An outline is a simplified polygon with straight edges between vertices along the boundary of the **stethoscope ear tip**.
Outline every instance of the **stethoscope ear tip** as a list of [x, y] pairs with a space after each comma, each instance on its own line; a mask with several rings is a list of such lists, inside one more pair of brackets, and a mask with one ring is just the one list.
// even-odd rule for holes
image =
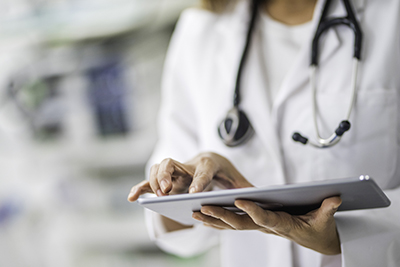
[[343, 134], [351, 128], [351, 125], [349, 121], [345, 120], [344, 120], [342, 121], [341, 121], [338, 127], [335, 131], [335, 133], [328, 138], [326, 139], [319, 138], [317, 143], [307, 140], [309, 139], [305, 137], [300, 134], [300, 133], [296, 132], [292, 135], [292, 139], [297, 142], [299, 142], [305, 145], [308, 144], [318, 148], [327, 148], [337, 144]]
[[335, 132], [337, 136], [341, 136], [347, 131], [351, 128], [351, 125], [349, 121], [345, 120], [341, 121], [338, 127], [335, 131]]
[[308, 138], [302, 136], [300, 133], [296, 132], [292, 135], [292, 139], [297, 142], [299, 142], [305, 145], [306, 143], [307, 145], [308, 139]]

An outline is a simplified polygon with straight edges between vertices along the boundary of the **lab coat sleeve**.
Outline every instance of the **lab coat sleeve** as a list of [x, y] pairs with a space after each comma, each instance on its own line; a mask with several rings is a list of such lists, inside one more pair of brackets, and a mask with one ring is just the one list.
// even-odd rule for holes
[[356, 267], [360, 266], [367, 267], [382, 266], [391, 267], [400, 266], [400, 214], [399, 210], [400, 202], [400, 188], [384, 191], [392, 202], [390, 207], [381, 209], [364, 210], [348, 212], [344, 212], [336, 216], [337, 226], [342, 246], [342, 265], [345, 267]]
[[[196, 29], [196, 13], [205, 11], [191, 9], [183, 12], [172, 37], [166, 59], [165, 63], [162, 83], [161, 100], [158, 122], [158, 133], [159, 139], [146, 168], [148, 178], [150, 168], [153, 164], [161, 162], [164, 158], [171, 158], [179, 161], [184, 162], [193, 157], [199, 153], [197, 134], [197, 129], [195, 103], [191, 84], [193, 81], [192, 77], [187, 76], [188, 71], [184, 68], [190, 68], [191, 64], [189, 50], [193, 30]], [[179, 256], [186, 257], [198, 254], [203, 252], [214, 245], [218, 242], [218, 235], [215, 230], [199, 225], [191, 229], [178, 231], [167, 233], [164, 228], [159, 215], [150, 211], [146, 211], [146, 221], [151, 239], [162, 249], [168, 252]]]

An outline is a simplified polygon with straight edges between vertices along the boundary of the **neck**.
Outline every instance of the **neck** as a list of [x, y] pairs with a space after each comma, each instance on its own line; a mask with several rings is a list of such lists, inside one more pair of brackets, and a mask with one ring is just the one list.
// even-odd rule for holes
[[317, 0], [268, 0], [264, 7], [264, 11], [268, 13], [272, 18], [278, 21], [288, 25], [297, 25], [305, 23], [312, 20], [314, 10]]

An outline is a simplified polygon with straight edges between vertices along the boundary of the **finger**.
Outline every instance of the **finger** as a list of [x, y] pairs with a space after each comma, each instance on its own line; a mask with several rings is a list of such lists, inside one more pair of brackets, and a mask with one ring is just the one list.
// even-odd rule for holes
[[149, 180], [150, 186], [152, 190], [157, 196], [162, 196], [166, 194], [163, 194], [160, 188], [160, 186], [158, 182], [157, 176], [158, 174], [159, 164], [155, 164], [151, 167], [150, 171], [150, 175]]
[[203, 224], [205, 224], [214, 228], [223, 229], [227, 229], [234, 230], [231, 226], [216, 218], [211, 217], [203, 214], [200, 212], [194, 212], [192, 215], [193, 218], [199, 221], [203, 222]]
[[316, 221], [315, 226], [318, 227], [325, 227], [330, 220], [334, 221], [333, 218], [334, 215], [338, 209], [342, 202], [341, 198], [337, 196], [329, 198], [328, 198], [323, 201], [320, 208], [317, 211], [315, 215], [315, 219]]
[[142, 181], [142, 182], [132, 188], [128, 196], [128, 201], [132, 202], [136, 201], [139, 197], [141, 195], [142, 195], [146, 193], [153, 193], [153, 190], [151, 189], [149, 181]]
[[212, 217], [220, 220], [231, 227], [236, 230], [252, 230], [259, 229], [259, 226], [254, 223], [249, 216], [245, 215], [239, 215], [233, 212], [220, 207], [210, 206], [204, 206], [200, 209], [202, 213]]
[[321, 205], [320, 209], [322, 213], [323, 213], [330, 217], [334, 215], [340, 206], [342, 202], [342, 199], [338, 196], [334, 196], [336, 197], [332, 197], [325, 199]]
[[180, 176], [184, 177], [190, 175], [188, 176], [193, 176], [193, 175], [185, 165], [179, 162], [169, 158], [165, 159], [160, 163], [157, 174], [157, 180], [163, 194], [169, 194], [173, 187], [173, 183], [172, 180], [173, 176]]
[[287, 226], [285, 222], [279, 213], [274, 212], [263, 209], [253, 202], [244, 200], [235, 200], [235, 206], [247, 213], [254, 222], [256, 224], [262, 227], [267, 228], [275, 232], [279, 232], [286, 231]]
[[201, 159], [200, 160], [196, 168], [193, 178], [193, 180], [189, 188], [189, 193], [203, 192], [202, 191], [209, 185], [215, 174], [217, 170], [217, 167], [215, 163], [209, 158], [206, 157]]
[[174, 165], [174, 160], [173, 160], [169, 158], [165, 159], [160, 163], [157, 174], [157, 180], [162, 192], [165, 194], [167, 194], [171, 191], [172, 187], [172, 176], [175, 170]]
[[227, 228], [224, 228], [213, 225], [207, 223], [203, 223], [204, 226], [218, 230], [227, 230]]

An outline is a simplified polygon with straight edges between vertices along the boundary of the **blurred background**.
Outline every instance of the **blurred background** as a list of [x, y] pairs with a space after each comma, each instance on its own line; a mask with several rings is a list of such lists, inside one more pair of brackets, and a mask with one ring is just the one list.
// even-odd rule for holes
[[144, 167], [156, 141], [155, 124], [160, 95], [160, 81], [163, 63], [171, 34], [181, 11], [197, 4], [197, 0], [0, 0], [0, 267], [86, 267], [119, 266], [218, 266], [218, 248], [194, 258], [184, 259], [163, 253], [149, 240], [144, 223], [142, 207], [125, 201], [131, 186], [144, 179]]

